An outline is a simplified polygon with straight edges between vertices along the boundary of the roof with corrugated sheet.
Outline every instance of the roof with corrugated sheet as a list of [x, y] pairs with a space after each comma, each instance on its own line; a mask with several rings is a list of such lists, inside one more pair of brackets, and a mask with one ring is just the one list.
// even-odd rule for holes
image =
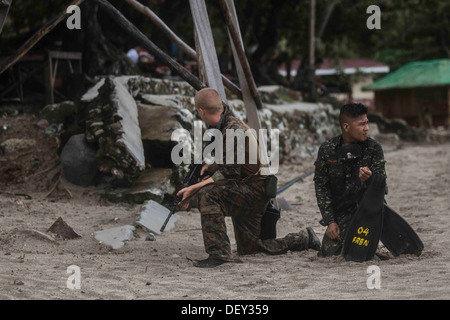
[[411, 88], [426, 87], [445, 86], [450, 85], [450, 59], [439, 59], [435, 60], [412, 62], [406, 65], [369, 85], [363, 87], [363, 90], [368, 91], [372, 91], [392, 89]]

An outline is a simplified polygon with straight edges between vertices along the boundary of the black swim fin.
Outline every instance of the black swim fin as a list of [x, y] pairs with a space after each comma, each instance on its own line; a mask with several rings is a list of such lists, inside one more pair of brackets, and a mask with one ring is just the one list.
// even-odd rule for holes
[[404, 218], [403, 218], [394, 210], [386, 204], [384, 206], [384, 213], [382, 233], [380, 239], [387, 249], [395, 256], [402, 254], [414, 254], [419, 256], [423, 250], [424, 246], [420, 238]]
[[260, 239], [262, 240], [271, 239], [275, 239], [277, 234], [276, 230], [276, 226], [277, 222], [280, 218], [281, 212], [274, 204], [272, 201], [269, 201], [266, 207], [266, 209], [261, 220], [261, 228]]
[[374, 257], [380, 238], [382, 232], [383, 220], [384, 200], [386, 181], [385, 177], [379, 174], [374, 174], [370, 180], [369, 185], [349, 226], [344, 240], [343, 251], [344, 258], [348, 261], [355, 261], [360, 262], [369, 260]]

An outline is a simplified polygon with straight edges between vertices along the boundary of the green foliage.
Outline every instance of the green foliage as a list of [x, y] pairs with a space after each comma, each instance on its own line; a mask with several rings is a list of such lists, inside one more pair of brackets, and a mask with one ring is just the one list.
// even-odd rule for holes
[[[331, 3], [335, 4], [323, 33], [316, 41], [316, 57], [347, 58], [366, 57], [375, 59], [386, 63], [395, 69], [410, 61], [443, 58], [450, 58], [450, 1], [446, 0], [316, 0], [316, 36], [325, 20], [326, 12]], [[276, 55], [281, 56], [286, 61], [307, 57], [309, 48], [310, 0], [234, 0], [245, 48], [251, 62], [260, 61]], [[69, 0], [14, 0], [9, 15], [9, 22], [5, 25], [1, 40], [22, 37], [36, 30], [68, 4]], [[176, 33], [186, 42], [194, 47], [193, 25], [188, 0], [140, 0], [141, 3], [151, 8]], [[149, 19], [129, 6], [124, 0], [109, 0], [117, 7], [161, 48], [167, 53], [170, 49], [170, 42]], [[217, 51], [221, 52], [229, 42], [228, 34], [218, 1], [206, 1]], [[369, 16], [366, 12], [368, 5], [378, 5], [381, 10], [381, 29], [368, 30], [366, 23]], [[118, 45], [123, 43], [130, 40], [124, 39]]]
[[[390, 65], [393, 70], [409, 62], [420, 60], [428, 60], [440, 58], [450, 58], [450, 27], [449, 23], [450, 7], [450, 2], [445, 0], [399, 0], [395, 1], [383, 0], [363, 0], [356, 2], [348, 0], [342, 0], [336, 7], [330, 20], [324, 35], [323, 41], [327, 44], [327, 48], [333, 52], [333, 43], [347, 43], [351, 41], [348, 46], [341, 45], [340, 56], [350, 56], [356, 53], [359, 57], [370, 57]], [[366, 8], [370, 5], [378, 5], [381, 11], [381, 29], [368, 30], [366, 26], [366, 21], [369, 16], [366, 12]]]
[[8, 14], [8, 22], [4, 27], [1, 37], [5, 39], [19, 36], [32, 30], [39, 28], [57, 13], [63, 10], [67, 6], [68, 0], [43, 0], [39, 1], [27, 0], [14, 0]]

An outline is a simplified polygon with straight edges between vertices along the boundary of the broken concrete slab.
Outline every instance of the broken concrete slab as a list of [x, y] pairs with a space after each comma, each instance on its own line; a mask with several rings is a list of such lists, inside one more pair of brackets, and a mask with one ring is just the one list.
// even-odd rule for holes
[[134, 238], [135, 227], [130, 225], [126, 225], [122, 226], [94, 232], [94, 238], [104, 245], [112, 247], [112, 249], [120, 249], [126, 244]]
[[179, 181], [178, 171], [166, 168], [152, 168], [142, 172], [139, 178], [132, 188], [124, 188], [106, 189], [99, 193], [102, 198], [115, 203], [125, 203], [142, 204], [148, 200], [153, 200], [158, 202], [162, 202], [166, 194], [172, 194], [175, 190], [174, 181]]
[[[136, 224], [145, 228], [149, 232], [151, 232], [157, 235], [161, 234], [160, 230], [165, 221], [169, 214], [169, 209], [152, 200], [145, 202], [139, 217], [136, 221]], [[169, 231], [175, 227], [175, 223], [179, 218], [178, 214], [174, 214], [169, 221], [164, 231]]]
[[304, 112], [309, 113], [316, 112], [325, 109], [329, 110], [327, 109], [331, 108], [331, 106], [320, 103], [298, 102], [293, 102], [295, 103], [279, 104], [275, 105], [271, 104], [266, 104], [265, 106], [273, 111], [275, 111], [281, 113], [293, 114], [296, 111]]
[[55, 124], [63, 123], [67, 117], [73, 115], [77, 114], [79, 110], [79, 106], [75, 102], [71, 101], [64, 101], [57, 104], [51, 104], [46, 106], [41, 110], [40, 114], [41, 118], [46, 119], [50, 124], [54, 123]]
[[130, 91], [134, 97], [144, 94], [174, 94], [186, 96], [194, 97], [197, 91], [189, 84], [185, 81], [177, 81], [166, 79], [162, 79], [152, 78], [140, 76], [122, 76], [118, 77], [122, 82], [127, 81], [127, 85]]
[[130, 94], [126, 86], [118, 79], [111, 76], [100, 81], [103, 85], [99, 87], [96, 85], [88, 91], [84, 97], [88, 113], [86, 117], [86, 140], [99, 146], [96, 155], [96, 160], [100, 171], [108, 175], [110, 174], [116, 179], [115, 184], [122, 186], [131, 186], [145, 168], [145, 158], [138, 118], [138, 112], [136, 103], [134, 99]]
[[149, 105], [140, 103], [139, 108], [139, 124], [141, 131], [142, 140], [159, 140], [167, 142], [171, 142], [172, 132], [177, 129], [183, 128], [177, 118], [179, 111], [175, 108], [162, 105]]
[[124, 132], [121, 139], [117, 140], [124, 143], [130, 153], [136, 161], [138, 166], [143, 170], [145, 166], [145, 162], [138, 117], [138, 112], [136, 103], [132, 96], [129, 93], [126, 87], [118, 80], [112, 78], [115, 88], [113, 95], [111, 96], [113, 104], [115, 105], [118, 114], [122, 119], [120, 122]]

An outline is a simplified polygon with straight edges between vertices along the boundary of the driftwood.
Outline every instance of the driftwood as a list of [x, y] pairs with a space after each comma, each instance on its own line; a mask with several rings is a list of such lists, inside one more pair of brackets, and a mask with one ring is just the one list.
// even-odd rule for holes
[[[150, 40], [135, 26], [129, 21], [114, 7], [106, 0], [95, 0], [101, 8], [115, 21], [116, 21], [123, 30], [132, 38], [139, 43], [153, 55], [159, 59], [175, 73], [180, 75], [181, 78], [191, 85], [194, 89], [198, 91], [208, 86], [201, 81], [194, 75], [176, 61], [166, 54]], [[229, 108], [226, 102], [222, 101], [223, 105]]]
[[[196, 51], [193, 49], [175, 34], [155, 13], [149, 8], [143, 5], [135, 0], [126, 0], [128, 3], [140, 12], [148, 17], [169, 39], [178, 45], [180, 49], [193, 59], [196, 60], [198, 59]], [[239, 98], [242, 99], [242, 93], [240, 88], [223, 75], [221, 75], [223, 85]]]
[[[239, 80], [240, 86], [242, 90], [242, 99], [245, 105], [248, 123], [251, 128], [258, 130], [261, 128], [261, 125], [257, 110], [257, 106], [252, 94], [250, 91], [248, 82], [244, 73], [242, 65], [238, 57], [233, 41], [231, 41], [232, 49], [234, 59], [237, 73]], [[237, 16], [235, 9], [233, 0], [226, 0], [228, 1], [233, 22], [239, 34], [239, 39], [241, 39], [240, 31]], [[242, 40], [240, 42], [240, 46], [243, 47]], [[229, 33], [230, 39], [231, 40], [231, 36]]]
[[[53, 192], [59, 184], [62, 184], [62, 180], [61, 176], [60, 176], [49, 192], [43, 197], [46, 198], [52, 193], [53, 193]], [[69, 197], [71, 198], [73, 197], [71, 192], [63, 185], [64, 190], [68, 193]]]
[[[33, 36], [29, 39], [18, 49], [16, 53], [3, 60], [0, 64], [0, 75], [16, 63], [38, 42], [49, 32], [64, 19], [72, 13], [66, 13], [66, 9], [65, 9], [54, 17], [37, 31]], [[75, 0], [69, 5], [79, 5], [85, 0]]]
[[[206, 78], [205, 69], [203, 62], [203, 56], [201, 50], [198, 50], [197, 59], [196, 58], [198, 68], [198, 72], [199, 78], [202, 82], [206, 82]], [[195, 48], [200, 48], [200, 42], [197, 31], [194, 28], [194, 36]]]
[[201, 62], [203, 63], [207, 84], [218, 92], [223, 101], [226, 101], [226, 95], [222, 83], [220, 70], [217, 55], [215, 48], [214, 41], [207, 12], [206, 5], [204, 0], [189, 0], [195, 30], [198, 37], [198, 41], [199, 45], [197, 50], [202, 56]]
[[137, 27], [124, 17], [122, 13], [119, 11], [106, 0], [95, 0], [99, 6], [105, 12], [132, 38], [138, 43], [139, 43], [153, 55], [171, 69], [174, 73], [178, 74], [195, 89], [198, 91], [208, 86], [203, 83], [194, 75], [165, 53], [143, 34]]
[[4, 1], [0, 1], [0, 34], [1, 34], [4, 23], [8, 14], [11, 3], [12, 0], [2, 0]]
[[[248, 62], [245, 56], [244, 49], [238, 23], [237, 15], [235, 11], [233, 0], [221, 0], [222, 8], [226, 17], [229, 34], [232, 44], [233, 54], [238, 75], [242, 90], [244, 102], [247, 114], [248, 122], [251, 128], [258, 130], [262, 127], [261, 126], [257, 111], [257, 109], [262, 109], [262, 103], [253, 78], [250, 69]], [[270, 164], [266, 146], [266, 141], [258, 141], [261, 148], [261, 159], [264, 164]], [[272, 173], [270, 165], [267, 172]]]
[[262, 109], [262, 102], [251, 72], [251, 70], [243, 48], [240, 35], [238, 30], [236, 26], [233, 21], [232, 11], [229, 5], [226, 0], [220, 0], [220, 2], [228, 28], [230, 36], [240, 62], [251, 93], [258, 109]]
[[6, 191], [4, 191], [0, 190], [0, 194], [4, 194], [12, 196], [22, 196], [26, 198], [27, 199], [32, 199], [32, 197], [30, 195], [21, 193], [14, 193]]

